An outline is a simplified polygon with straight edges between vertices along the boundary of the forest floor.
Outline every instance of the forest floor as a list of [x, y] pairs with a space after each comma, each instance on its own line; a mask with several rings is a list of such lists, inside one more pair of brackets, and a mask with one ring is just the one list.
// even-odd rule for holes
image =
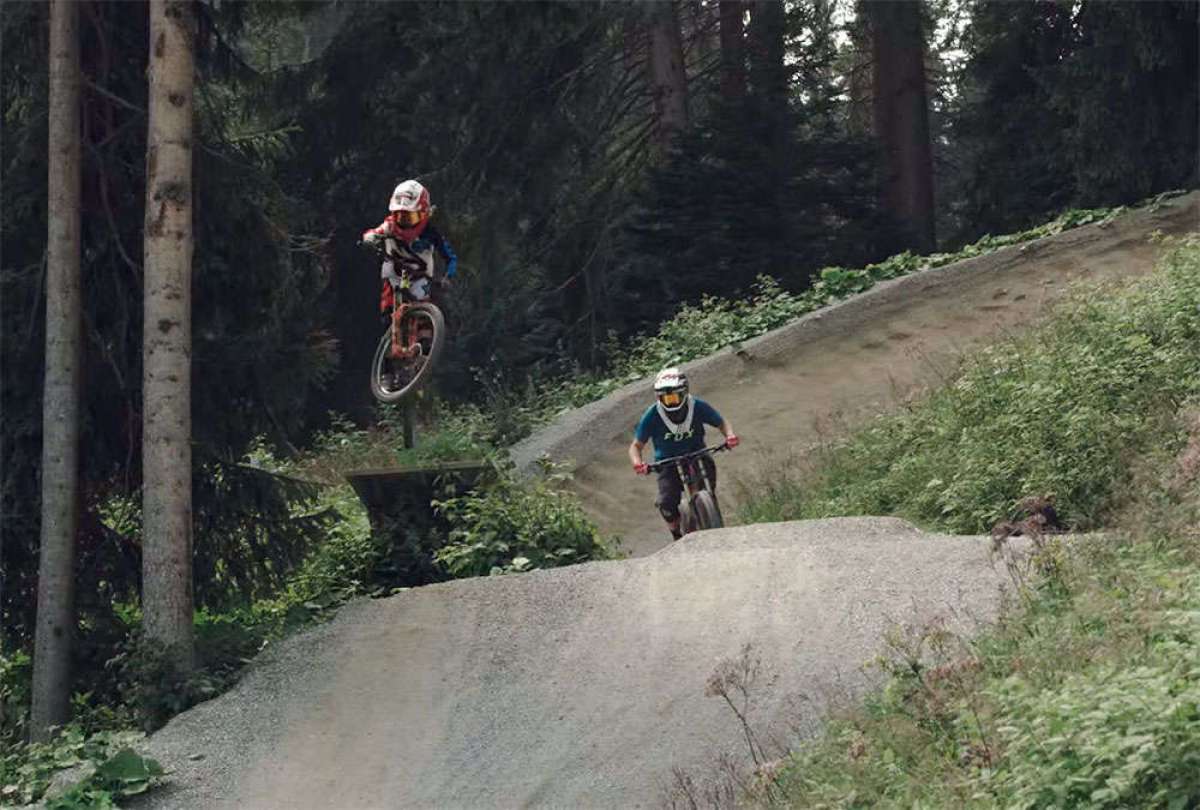
[[[581, 440], [576, 485], [605, 530], [623, 533], [635, 559], [601, 562], [514, 576], [455, 581], [347, 605], [331, 623], [286, 640], [262, 656], [234, 691], [180, 715], [149, 741], [147, 752], [174, 771], [170, 782], [137, 802], [144, 807], [312, 808], [593, 806], [658, 807], [680, 769], [713, 772], [722, 753], [748, 758], [744, 729], [723, 699], [709, 695], [713, 671], [750, 674], [759, 663], [749, 721], [769, 749], [813, 728], [831, 703], [854, 698], [869, 681], [861, 666], [878, 653], [888, 628], [941, 616], [964, 630], [994, 615], [1005, 571], [991, 563], [986, 539], [926, 534], [895, 518], [856, 518], [740, 527], [697, 535], [666, 550], [651, 481], [633, 476], [624, 454], [628, 433]], [[1159, 251], [1146, 233], [1196, 229], [1197, 194], [1180, 199], [1168, 220], [1134, 216], [1008, 250], [950, 286], [910, 284], [885, 289], [863, 319], [779, 353], [749, 360], [736, 375], [696, 390], [732, 419], [746, 447], [720, 457], [727, 514], [733, 511], [738, 479], [771, 462], [769, 453], [794, 453], [950, 374], [959, 352], [1031, 322], [1073, 282], [1090, 283], [1147, 273]]]

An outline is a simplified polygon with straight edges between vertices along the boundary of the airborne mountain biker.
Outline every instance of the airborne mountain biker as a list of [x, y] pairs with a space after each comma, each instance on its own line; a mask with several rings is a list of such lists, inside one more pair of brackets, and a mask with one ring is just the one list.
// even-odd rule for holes
[[440, 308], [434, 285], [439, 280], [435, 272], [435, 250], [447, 262], [442, 287], [456, 274], [457, 258], [448, 242], [429, 222], [434, 211], [428, 190], [418, 181], [409, 179], [395, 186], [389, 202], [389, 214], [381, 224], [364, 232], [360, 244], [382, 248], [380, 315], [385, 332], [372, 364], [372, 392], [381, 402], [394, 403], [411, 391], [426, 377], [445, 339], [445, 315]]
[[389, 214], [381, 224], [364, 232], [362, 236], [362, 243], [373, 244], [385, 239], [386, 256], [381, 267], [382, 286], [380, 304], [381, 316], [386, 328], [395, 303], [394, 284], [399, 283], [401, 268], [408, 271], [412, 296], [418, 300], [425, 300], [431, 297], [431, 285], [435, 278], [433, 253], [436, 249], [446, 262], [445, 281], [454, 278], [457, 267], [457, 258], [449, 243], [429, 221], [433, 212], [428, 191], [419, 181], [409, 179], [396, 186], [390, 198]]
[[[723, 434], [728, 448], [736, 447], [739, 441], [730, 424], [708, 403], [690, 395], [687, 376], [677, 368], [671, 367], [659, 372], [653, 384], [657, 402], [647, 408], [636, 427], [633, 440], [629, 447], [629, 457], [635, 472], [641, 476], [649, 473], [648, 465], [642, 461], [642, 450], [647, 442], [653, 441], [655, 461], [704, 449], [704, 424], [715, 427]], [[674, 540], [681, 536], [679, 503], [684, 489], [676, 467], [668, 466], [657, 471], [658, 494], [656, 505], [667, 524]], [[714, 489], [716, 481], [715, 462], [708, 456], [701, 459]]]

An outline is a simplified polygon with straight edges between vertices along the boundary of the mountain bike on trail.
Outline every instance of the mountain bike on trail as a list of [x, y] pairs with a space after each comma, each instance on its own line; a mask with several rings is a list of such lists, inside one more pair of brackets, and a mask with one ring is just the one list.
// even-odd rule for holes
[[729, 449], [729, 444], [724, 443], [646, 465], [649, 472], [656, 472], [671, 469], [682, 483], [688, 497], [679, 507], [679, 528], [682, 535], [697, 531], [724, 527], [723, 520], [715, 490], [715, 464], [710, 457], [715, 453]]
[[[389, 203], [389, 214], [381, 224], [364, 232], [360, 244], [375, 249], [382, 258], [380, 312], [385, 328], [371, 363], [371, 391], [379, 402], [397, 403], [415, 392], [427, 382], [445, 346], [446, 326], [444, 314], [434, 301], [435, 290], [444, 290], [456, 273], [457, 259], [448, 242], [429, 222], [434, 210], [427, 189], [414, 179], [396, 185]], [[446, 262], [444, 275], [439, 276], [435, 271], [435, 252]]]
[[[716, 467], [711, 455], [716, 452], [738, 446], [739, 440], [729, 423], [708, 403], [690, 394], [687, 376], [677, 368], [666, 368], [657, 375], [654, 386], [657, 401], [645, 411], [635, 430], [633, 441], [629, 447], [629, 457], [635, 473], [645, 475], [655, 471], [658, 477], [658, 495], [656, 504], [674, 539], [699, 528], [716, 528], [722, 524], [716, 493]], [[725, 437], [724, 443], [716, 447], [705, 447], [705, 425], [716, 427]], [[651, 465], [643, 462], [641, 454], [646, 442], [654, 442], [655, 459]], [[685, 488], [687, 492], [686, 517], [679, 509]]]

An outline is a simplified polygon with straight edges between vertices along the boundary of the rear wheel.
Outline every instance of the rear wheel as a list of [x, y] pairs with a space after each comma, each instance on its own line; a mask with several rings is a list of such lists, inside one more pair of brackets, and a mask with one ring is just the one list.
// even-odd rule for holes
[[415, 331], [428, 336], [420, 340], [421, 351], [414, 358], [391, 358], [391, 329], [387, 330], [381, 337], [371, 364], [371, 390], [376, 399], [383, 403], [394, 404], [419, 390], [429, 379], [433, 369], [444, 349], [446, 328], [443, 313], [433, 304], [426, 301], [408, 305], [401, 328], [402, 335], [406, 337]]
[[696, 530], [723, 528], [723, 520], [713, 494], [705, 489], [693, 496], [691, 506]]

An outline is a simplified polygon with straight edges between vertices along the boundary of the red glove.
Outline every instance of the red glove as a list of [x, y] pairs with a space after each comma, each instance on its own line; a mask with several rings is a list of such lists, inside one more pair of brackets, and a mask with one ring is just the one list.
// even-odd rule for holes
[[739, 445], [740, 441], [739, 437], [735, 434], [731, 434], [726, 437], [725, 443], [727, 447], [731, 449], [735, 448]]
[[649, 471], [649, 465], [643, 462], [640, 462], [633, 465], [633, 469], [637, 475], [648, 475]]

